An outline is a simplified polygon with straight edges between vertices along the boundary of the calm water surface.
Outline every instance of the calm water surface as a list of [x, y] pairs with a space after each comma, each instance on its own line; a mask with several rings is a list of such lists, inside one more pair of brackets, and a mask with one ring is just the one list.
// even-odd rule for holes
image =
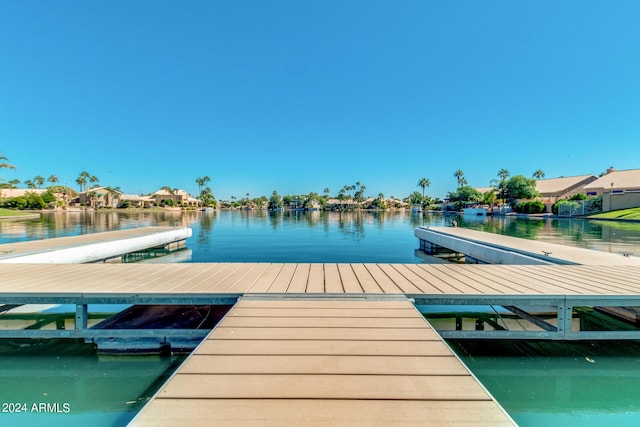
[[[452, 218], [437, 214], [384, 213], [290, 212], [280, 213], [227, 211], [210, 213], [140, 212], [45, 214], [41, 220], [0, 222], [0, 243], [56, 237], [143, 226], [190, 226], [194, 236], [187, 241], [188, 249], [157, 260], [164, 262], [347, 262], [422, 263], [443, 262], [420, 253], [412, 230], [419, 225], [446, 226]], [[453, 347], [476, 375], [520, 425], [640, 425], [640, 388], [635, 386], [640, 374], [640, 344], [625, 342], [603, 343], [507, 343], [482, 341], [452, 343]], [[52, 401], [71, 401], [71, 413], [49, 415], [0, 413], [0, 425], [24, 424], [118, 426], [128, 422], [148, 396], [152, 395], [164, 377], [175, 369], [180, 360], [140, 357], [115, 359], [98, 357], [84, 346], [44, 346], [26, 357], [23, 349], [5, 343], [0, 358], [0, 377], [3, 381], [2, 401], [32, 402], [48, 396]], [[611, 252], [640, 253], [640, 225], [563, 219], [490, 218], [479, 221], [457, 217], [458, 226], [521, 237]]]

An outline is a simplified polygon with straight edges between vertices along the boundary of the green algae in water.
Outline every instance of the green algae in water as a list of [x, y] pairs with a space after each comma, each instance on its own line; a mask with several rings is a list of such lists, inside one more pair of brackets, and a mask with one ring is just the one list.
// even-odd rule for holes
[[481, 382], [520, 426], [564, 426], [640, 425], [640, 343], [633, 341], [579, 342], [531, 341], [499, 341], [485, 340], [463, 341], [449, 341], [452, 348]]
[[98, 356], [92, 346], [73, 340], [5, 340], [0, 342], [0, 401], [3, 406], [0, 413], [0, 425], [41, 426], [75, 426], [110, 427], [126, 425], [155, 393], [168, 377], [186, 357], [132, 356]]

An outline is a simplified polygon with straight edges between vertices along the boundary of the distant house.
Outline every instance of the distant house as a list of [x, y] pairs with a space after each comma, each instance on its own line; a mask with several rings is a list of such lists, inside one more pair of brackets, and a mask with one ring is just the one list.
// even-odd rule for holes
[[603, 211], [607, 211], [623, 209], [640, 206], [640, 169], [624, 170], [618, 171], [611, 168], [608, 173], [595, 180], [584, 187], [585, 194], [588, 196], [603, 196]]
[[598, 178], [594, 175], [579, 175], [581, 176], [564, 177], [536, 180], [536, 190], [539, 192], [543, 202], [548, 203], [553, 203], [560, 199], [566, 199], [578, 194], [584, 193], [584, 187]]
[[79, 193], [77, 197], [71, 201], [73, 204], [95, 208], [114, 208], [118, 206], [122, 192], [106, 187], [93, 187], [95, 188], [90, 188], [83, 192]]
[[[0, 198], [5, 198], [24, 197], [31, 194], [41, 195], [49, 190], [45, 189], [18, 189], [0, 188]], [[65, 200], [66, 195], [61, 193], [52, 193], [57, 200], [61, 202]]]
[[0, 197], [4, 198], [23, 197], [27, 195], [27, 193], [40, 195], [46, 192], [46, 189], [21, 189], [13, 188], [15, 189], [4, 188], [0, 188]]
[[128, 203], [130, 207], [138, 208], [145, 208], [153, 206], [155, 202], [155, 198], [151, 196], [144, 196], [128, 194], [120, 194], [120, 206], [124, 203]]
[[152, 196], [155, 200], [155, 204], [159, 206], [166, 204], [167, 201], [172, 200], [176, 206], [198, 206], [202, 203], [199, 199], [193, 198], [190, 194], [183, 190], [179, 189], [170, 192], [169, 190], [161, 189], [153, 194]]

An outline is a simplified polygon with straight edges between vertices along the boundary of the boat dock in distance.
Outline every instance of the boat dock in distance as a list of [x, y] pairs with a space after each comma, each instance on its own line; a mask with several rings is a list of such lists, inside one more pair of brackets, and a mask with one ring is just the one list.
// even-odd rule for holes
[[526, 239], [456, 227], [417, 227], [414, 234], [420, 241], [420, 249], [431, 255], [446, 253], [452, 253], [464, 256], [466, 263], [504, 264], [513, 265], [551, 265], [555, 264], [576, 265], [640, 265], [640, 257], [625, 253], [617, 254], [533, 240]]
[[0, 263], [38, 263], [73, 264], [99, 262], [120, 262], [124, 256], [152, 249], [159, 249], [166, 253], [185, 248], [186, 239], [192, 236], [192, 229], [185, 227], [142, 227], [128, 229], [39, 240], [0, 244]]

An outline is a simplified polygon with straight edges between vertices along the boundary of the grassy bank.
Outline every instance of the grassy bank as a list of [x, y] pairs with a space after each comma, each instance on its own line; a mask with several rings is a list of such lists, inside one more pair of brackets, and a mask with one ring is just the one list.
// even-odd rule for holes
[[27, 212], [23, 211], [6, 209], [0, 208], [0, 218], [3, 217], [13, 217], [28, 216], [33, 215], [33, 212]]
[[607, 219], [630, 220], [640, 220], [640, 207], [628, 209], [619, 210], [608, 212], [595, 215], [589, 216], [589, 219]]

